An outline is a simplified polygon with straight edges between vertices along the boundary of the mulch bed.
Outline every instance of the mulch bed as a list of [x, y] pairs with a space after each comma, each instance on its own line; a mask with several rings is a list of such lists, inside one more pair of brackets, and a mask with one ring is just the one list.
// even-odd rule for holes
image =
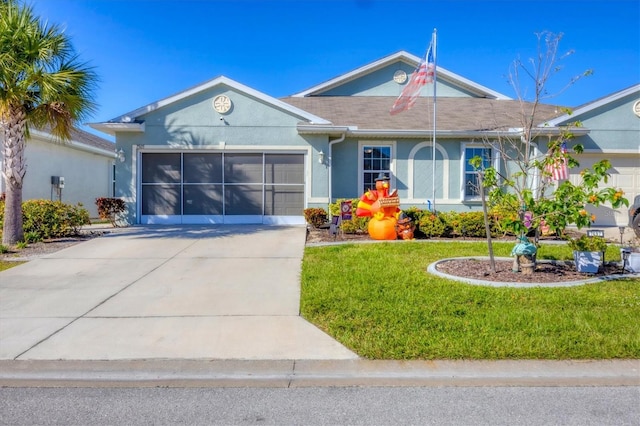
[[576, 281], [622, 273], [621, 267], [615, 263], [608, 263], [596, 274], [579, 273], [572, 262], [537, 262], [534, 273], [530, 275], [526, 275], [520, 272], [512, 272], [513, 260], [495, 260], [495, 273], [491, 271], [489, 260], [481, 259], [454, 259], [441, 262], [435, 268], [440, 272], [455, 276], [480, 280], [504, 282], [525, 282], [546, 283]]

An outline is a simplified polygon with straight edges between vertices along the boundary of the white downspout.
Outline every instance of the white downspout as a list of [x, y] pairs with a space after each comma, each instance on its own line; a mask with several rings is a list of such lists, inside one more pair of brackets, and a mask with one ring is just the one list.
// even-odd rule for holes
[[328, 165], [328, 212], [330, 217], [330, 207], [332, 200], [332, 148], [334, 144], [344, 142], [346, 135], [345, 131], [339, 138], [329, 142]]

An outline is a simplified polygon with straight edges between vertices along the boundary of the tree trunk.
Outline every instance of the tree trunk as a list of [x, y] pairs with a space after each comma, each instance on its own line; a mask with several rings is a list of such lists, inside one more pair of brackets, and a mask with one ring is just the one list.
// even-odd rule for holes
[[486, 236], [487, 240], [489, 255], [490, 271], [495, 274], [496, 273], [495, 258], [493, 250], [491, 234], [486, 201], [484, 192], [485, 190], [483, 182], [483, 172], [478, 172], [479, 186], [481, 197]]
[[22, 212], [22, 193], [23, 181], [26, 171], [26, 165], [24, 156], [25, 146], [26, 114], [21, 107], [8, 108], [7, 113], [0, 120], [3, 138], [2, 145], [3, 153], [2, 174], [5, 181], [6, 193], [3, 228], [2, 243], [6, 245], [14, 245], [24, 239]]

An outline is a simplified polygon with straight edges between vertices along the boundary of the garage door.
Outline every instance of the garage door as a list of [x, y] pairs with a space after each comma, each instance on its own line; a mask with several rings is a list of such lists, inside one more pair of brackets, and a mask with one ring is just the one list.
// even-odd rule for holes
[[201, 152], [157, 153], [141, 153], [140, 211], [142, 224], [157, 224], [252, 223], [281, 224], [304, 224], [304, 154], [276, 153], [205, 153]]
[[[624, 196], [632, 203], [635, 196], [640, 194], [640, 165], [640, 158], [636, 155], [630, 155], [623, 158], [617, 155], [610, 155], [609, 157], [612, 167], [609, 171], [610, 175], [608, 183], [599, 185], [601, 188], [610, 187], [621, 188], [624, 192]], [[627, 207], [623, 206], [618, 209], [613, 209], [605, 205], [598, 207], [590, 206], [587, 210], [596, 215], [596, 220], [593, 226], [613, 226], [626, 225], [628, 221], [628, 211]], [[580, 163], [580, 168], [576, 169], [570, 176], [571, 182], [577, 185], [581, 183], [581, 178], [578, 172], [583, 169], [592, 167], [595, 162], [599, 161], [602, 157], [597, 157], [586, 155], [576, 157]]]

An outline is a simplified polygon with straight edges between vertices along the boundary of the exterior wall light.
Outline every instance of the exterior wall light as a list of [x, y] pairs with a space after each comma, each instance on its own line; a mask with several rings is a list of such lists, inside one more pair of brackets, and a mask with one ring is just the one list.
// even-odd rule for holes
[[125, 161], [125, 153], [123, 149], [121, 148], [117, 150], [116, 153], [118, 161], [122, 163]]
[[324, 157], [325, 155], [323, 151], [320, 151], [318, 155], [318, 162], [321, 164], [325, 163], [324, 162]]

